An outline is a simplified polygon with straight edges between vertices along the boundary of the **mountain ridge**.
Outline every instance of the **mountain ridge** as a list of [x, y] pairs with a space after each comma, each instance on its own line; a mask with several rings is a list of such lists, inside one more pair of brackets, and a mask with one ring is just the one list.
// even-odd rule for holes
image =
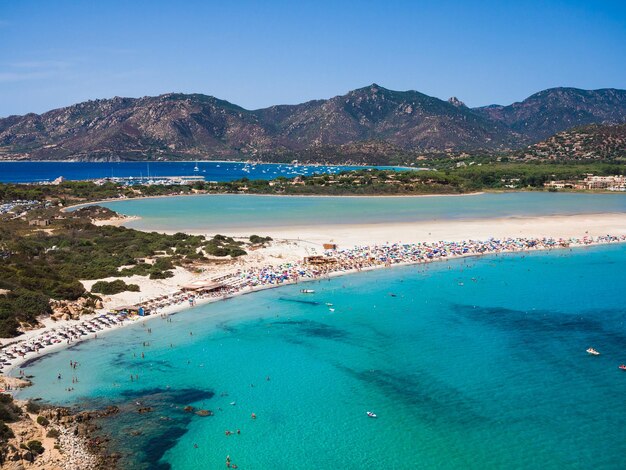
[[263, 155], [269, 159], [296, 158], [300, 155], [331, 155], [334, 149], [350, 149], [351, 161], [359, 161], [359, 147], [367, 148], [363, 160], [371, 160], [379, 141], [381, 150], [397, 149], [397, 153], [418, 155], [431, 153], [464, 152], [500, 153], [520, 149], [567, 129], [590, 124], [617, 124], [626, 122], [626, 90], [613, 89], [583, 90], [572, 88], [554, 88], [541, 91], [520, 102], [505, 106], [499, 105], [469, 108], [455, 96], [446, 101], [412, 90], [395, 92], [374, 83], [325, 100], [312, 100], [294, 105], [277, 105], [255, 110], [248, 110], [231, 102], [208, 95], [173, 93], [137, 98], [118, 97], [88, 101], [38, 114], [32, 113], [0, 119], [0, 159], [65, 159], [106, 160], [227, 158], [232, 159], [251, 159]]

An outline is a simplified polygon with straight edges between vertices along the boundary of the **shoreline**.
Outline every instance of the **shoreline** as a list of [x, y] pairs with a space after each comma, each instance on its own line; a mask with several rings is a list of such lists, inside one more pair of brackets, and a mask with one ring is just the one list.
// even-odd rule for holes
[[[295, 284], [314, 282], [319, 280], [384, 269], [427, 264], [474, 257], [495, 256], [502, 254], [509, 254], [541, 252], [550, 252], [554, 250], [573, 249], [621, 244], [626, 244], [626, 239], [623, 235], [618, 241], [594, 241], [564, 246], [536, 247], [530, 249], [508, 250], [478, 253], [467, 253], [450, 256], [443, 256], [429, 260], [403, 261], [387, 265], [378, 265], [334, 271], [311, 278], [307, 278], [299, 280], [289, 280], [276, 284], [249, 286], [235, 292], [216, 297], [200, 298], [192, 305], [183, 300], [179, 303], [160, 308], [158, 312], [145, 316], [136, 316], [131, 319], [125, 319], [118, 323], [96, 333], [91, 333], [69, 343], [64, 342], [51, 345], [41, 352], [31, 352], [7, 366], [2, 375], [6, 377], [14, 377], [11, 373], [25, 365], [41, 359], [48, 355], [58, 352], [80, 343], [96, 339], [96, 337], [108, 334], [131, 325], [139, 324], [181, 313], [194, 308], [248, 294]], [[50, 333], [58, 328], [66, 326], [78, 325], [103, 315], [103, 312], [98, 312], [91, 315], [82, 316], [80, 320], [71, 320], [61, 321], [39, 329], [30, 331], [39, 335]], [[3, 345], [3, 348], [24, 340], [15, 338], [17, 341]]]
[[[242, 197], [247, 196], [272, 197], [283, 198], [302, 198], [306, 197], [317, 198], [415, 198], [442, 197], [458, 197], [475, 196], [490, 193], [508, 193], [509, 191], [476, 191], [469, 193], [459, 193], [405, 194], [391, 195], [383, 194], [361, 195], [348, 195], [302, 194], [267, 194], [245, 193], [208, 193], [180, 194], [169, 195], [143, 196], [131, 198], [121, 198], [107, 199], [70, 205], [61, 209], [62, 212], [71, 212], [72, 210], [87, 206], [96, 205], [103, 203], [133, 201], [147, 199], [172, 198], [194, 197], [205, 196], [238, 196]], [[510, 191], [512, 193], [529, 191]]]

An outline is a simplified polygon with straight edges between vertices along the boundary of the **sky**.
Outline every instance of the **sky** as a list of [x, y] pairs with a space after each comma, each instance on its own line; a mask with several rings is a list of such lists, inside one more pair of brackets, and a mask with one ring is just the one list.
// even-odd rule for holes
[[569, 86], [587, 89], [626, 88], [626, 0], [566, 1], [445, 1], [372, 1], [326, 0], [306, 1], [229, 1], [0, 0], [0, 116], [45, 111], [87, 100], [119, 96], [138, 97], [173, 92], [209, 94], [250, 109], [328, 98], [374, 83], [393, 90], [415, 90], [444, 99], [455, 95], [469, 106], [509, 104], [549, 87]]

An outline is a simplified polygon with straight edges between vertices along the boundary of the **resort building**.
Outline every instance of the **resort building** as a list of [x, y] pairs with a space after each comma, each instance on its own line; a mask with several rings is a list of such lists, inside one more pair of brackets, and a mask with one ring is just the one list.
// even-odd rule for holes
[[626, 191], [626, 177], [622, 175], [608, 176], [596, 176], [589, 174], [582, 180], [554, 180], [544, 183], [544, 188], [555, 189], [595, 190], [616, 191]]
[[597, 176], [589, 175], [582, 181], [584, 181], [586, 188], [591, 190], [595, 189], [613, 191], [626, 191], [626, 177], [622, 175], [608, 176]]

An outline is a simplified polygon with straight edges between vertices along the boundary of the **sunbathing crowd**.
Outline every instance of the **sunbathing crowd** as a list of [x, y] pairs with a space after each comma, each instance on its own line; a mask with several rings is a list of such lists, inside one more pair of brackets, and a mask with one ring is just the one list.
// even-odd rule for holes
[[[208, 292], [177, 292], [144, 302], [141, 306], [147, 314], [167, 315], [162, 311], [168, 307], [193, 306], [200, 300], [217, 300], [254, 289], [272, 287], [284, 284], [316, 279], [338, 273], [403, 264], [415, 264], [467, 256], [553, 249], [622, 242], [626, 242], [626, 235], [616, 236], [605, 236], [562, 239], [546, 238], [517, 238], [491, 239], [484, 241], [441, 242], [409, 244], [391, 244], [368, 246], [358, 246], [350, 249], [330, 250], [319, 256], [297, 263], [291, 263], [240, 270], [225, 277], [222, 287]], [[71, 326], [45, 331], [35, 337], [6, 346], [0, 352], [0, 369], [22, 362], [29, 356], [60, 343], [69, 343], [97, 336], [98, 331], [131, 321], [127, 315], [118, 315], [107, 313]]]
[[441, 242], [408, 244], [391, 244], [368, 246], [359, 246], [349, 249], [326, 251], [322, 259], [314, 264], [308, 263], [297, 264], [291, 263], [273, 267], [266, 267], [241, 271], [239, 275], [240, 281], [237, 287], [248, 287], [269, 286], [317, 278], [335, 273], [404, 264], [425, 263], [437, 260], [465, 256], [539, 250], [585, 246], [595, 244], [617, 243], [626, 241], [626, 235], [616, 236], [607, 235], [605, 236], [562, 239], [546, 238], [515, 238], [491, 239], [484, 241]]

